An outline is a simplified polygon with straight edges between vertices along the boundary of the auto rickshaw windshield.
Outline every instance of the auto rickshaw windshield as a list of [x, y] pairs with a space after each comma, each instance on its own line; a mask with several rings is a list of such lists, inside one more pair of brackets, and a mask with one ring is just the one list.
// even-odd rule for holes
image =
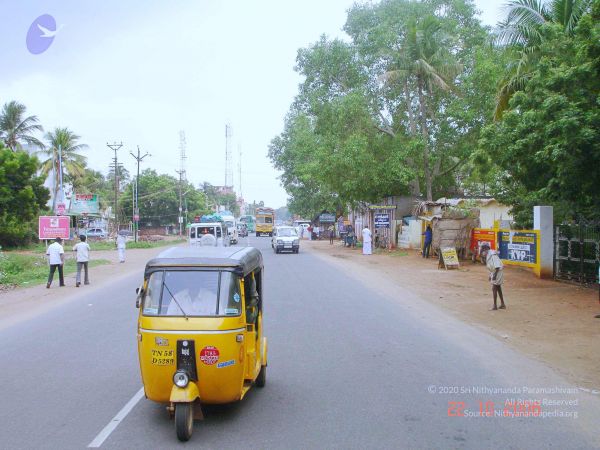
[[241, 308], [238, 278], [232, 272], [224, 271], [175, 270], [158, 270], [150, 273], [143, 302], [143, 315], [148, 316], [240, 316]]

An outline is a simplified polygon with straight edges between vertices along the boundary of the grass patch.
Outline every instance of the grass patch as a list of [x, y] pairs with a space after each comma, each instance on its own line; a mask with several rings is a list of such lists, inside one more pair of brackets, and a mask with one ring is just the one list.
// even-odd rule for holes
[[[46, 283], [49, 271], [49, 269], [46, 256], [27, 255], [12, 253], [0, 252], [0, 285], [7, 286], [29, 286]], [[76, 261], [70, 258], [66, 260], [64, 270], [65, 275], [76, 272]], [[90, 260], [89, 267], [91, 268], [110, 263], [110, 261], [102, 259]], [[55, 272], [55, 281], [58, 281], [58, 272]]]
[[[153, 242], [141, 241], [136, 242], [132, 241], [127, 242], [127, 249], [143, 249], [160, 247], [164, 246], [175, 245], [186, 242], [186, 239], [166, 240], [167, 239]], [[114, 241], [97, 240], [89, 240], [88, 243], [92, 251], [109, 250], [116, 250], [116, 244]], [[45, 254], [46, 250], [46, 245], [42, 242], [23, 247], [14, 250], [21, 250], [31, 251], [36, 253]], [[65, 252], [70, 251], [75, 244], [79, 242], [79, 240], [75, 241], [63, 241], [63, 245]]]
[[127, 249], [136, 249], [153, 248], [165, 246], [176, 245], [186, 242], [186, 239], [179, 239], [175, 240], [164, 240], [153, 242], [142, 241], [134, 242], [127, 242]]
[[389, 251], [385, 249], [378, 248], [374, 250], [374, 254], [388, 255], [391, 256], [399, 257], [408, 256], [409, 252], [403, 249], [393, 249]]

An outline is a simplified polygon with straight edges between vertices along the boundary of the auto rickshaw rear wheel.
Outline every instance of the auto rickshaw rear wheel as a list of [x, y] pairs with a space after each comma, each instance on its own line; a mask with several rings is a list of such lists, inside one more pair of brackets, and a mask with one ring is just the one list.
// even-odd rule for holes
[[256, 386], [260, 388], [264, 387], [266, 384], [266, 374], [267, 366], [261, 366], [261, 368], [255, 382]]
[[177, 403], [175, 406], [175, 425], [177, 437], [180, 441], [188, 441], [192, 435], [193, 427], [193, 403]]

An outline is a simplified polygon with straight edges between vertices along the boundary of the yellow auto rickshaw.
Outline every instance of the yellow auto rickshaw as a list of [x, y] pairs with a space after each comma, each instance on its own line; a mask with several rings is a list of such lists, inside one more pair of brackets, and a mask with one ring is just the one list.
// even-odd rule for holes
[[263, 279], [264, 268], [261, 251], [250, 247], [205, 247], [192, 246], [170, 248], [146, 264], [142, 287], [138, 288], [136, 305], [140, 308], [138, 323], [138, 349], [141, 374], [146, 397], [151, 400], [166, 404], [170, 416], [174, 418], [178, 440], [186, 441], [191, 437], [194, 418], [202, 419], [201, 404], [222, 404], [241, 400], [252, 386], [264, 387], [266, 380], [267, 354], [267, 340], [262, 331]]

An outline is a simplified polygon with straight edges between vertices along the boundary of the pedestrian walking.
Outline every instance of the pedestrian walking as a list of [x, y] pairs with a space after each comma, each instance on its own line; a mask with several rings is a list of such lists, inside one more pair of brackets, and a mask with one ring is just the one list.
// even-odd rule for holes
[[425, 237], [422, 254], [423, 258], [429, 258], [429, 255], [432, 242], [432, 230], [431, 225], [427, 225], [426, 229], [424, 233], [421, 234], [425, 236]]
[[49, 265], [49, 274], [47, 283], [46, 288], [49, 289], [52, 283], [54, 274], [57, 269], [59, 274], [59, 287], [65, 287], [63, 267], [64, 263], [64, 249], [62, 245], [62, 238], [58, 237], [55, 240], [55, 242], [48, 246], [46, 253], [48, 257]]
[[363, 255], [371, 255], [372, 253], [372, 234], [367, 225], [366, 227], [362, 230], [363, 242]]
[[76, 287], [80, 287], [81, 283], [81, 275], [82, 267], [84, 270], [84, 284], [89, 285], [88, 267], [90, 247], [86, 240], [86, 236], [82, 234], [80, 237], [80, 242], [73, 247], [73, 251], [76, 252], [76, 261], [77, 265], [76, 280]]
[[335, 228], [333, 224], [329, 227], [329, 233], [330, 245], [332, 245], [334, 241], [335, 235]]
[[[494, 306], [489, 310], [507, 309], [503, 297], [502, 287], [503, 281], [503, 264], [496, 251], [490, 249], [489, 244], [483, 244], [480, 249], [481, 255], [486, 264], [487, 268], [490, 273], [489, 278], [492, 287]], [[497, 298], [499, 295], [501, 303], [500, 307], [497, 306]]]
[[123, 234], [118, 234], [116, 241], [117, 248], [118, 252], [119, 260], [120, 263], [125, 263], [126, 238]]

